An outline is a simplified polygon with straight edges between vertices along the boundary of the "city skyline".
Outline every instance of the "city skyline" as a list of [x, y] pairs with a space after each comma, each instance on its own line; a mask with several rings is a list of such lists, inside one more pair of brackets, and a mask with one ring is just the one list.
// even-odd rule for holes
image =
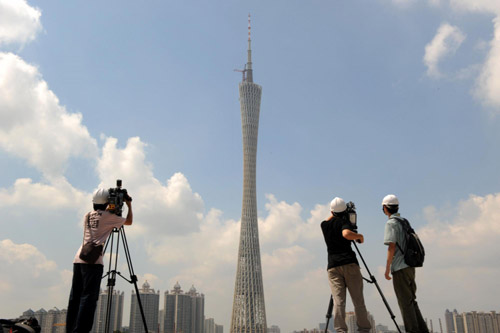
[[[183, 332], [188, 333], [223, 333], [223, 325], [216, 324], [214, 318], [210, 318], [211, 329], [207, 332], [204, 327], [205, 317], [204, 306], [205, 296], [197, 291], [193, 284], [187, 293], [182, 290], [181, 285], [177, 282], [171, 291], [165, 291], [161, 310], [160, 306], [160, 291], [153, 288], [146, 280], [139, 291], [143, 308], [149, 331], [167, 333]], [[124, 326], [128, 332], [141, 332], [145, 330], [136, 298], [135, 290], [131, 290], [130, 296], [131, 302], [130, 309], [124, 309], [125, 293], [115, 289], [112, 296], [110, 322], [110, 332], [121, 331]], [[24, 311], [20, 317], [25, 318], [35, 317], [42, 328], [42, 333], [52, 333], [65, 332], [66, 309], [59, 310], [55, 307], [48, 311], [42, 308], [36, 312], [30, 309]], [[98, 300], [91, 333], [105, 333], [106, 311], [109, 291], [101, 289]], [[128, 322], [124, 323], [124, 315], [127, 311], [131, 314]]]
[[[255, 81], [264, 87], [261, 103], [256, 200], [267, 326], [278, 325], [284, 333], [323, 322], [329, 296], [326, 268], [326, 250], [318, 224], [329, 215], [328, 204], [335, 195], [356, 203], [359, 230], [366, 238], [360, 249], [399, 321], [400, 316], [391, 283], [383, 278], [387, 249], [383, 242], [384, 217], [379, 206], [383, 197], [392, 192], [400, 198], [402, 215], [412, 222], [428, 253], [423, 268], [417, 269], [418, 300], [424, 317], [436, 324], [446, 308], [495, 310], [500, 293], [496, 287], [500, 269], [493, 261], [500, 256], [500, 187], [498, 146], [500, 142], [499, 66], [500, 2], [485, 0], [377, 0], [366, 2], [251, 1], [198, 3], [153, 1], [145, 5], [130, 1], [97, 3], [24, 0], [0, 0], [0, 206], [2, 210], [0, 248], [0, 291], [4, 301], [0, 306], [1, 316], [14, 317], [27, 308], [38, 309], [49, 304], [61, 309], [67, 307], [74, 257], [82, 239], [82, 216], [91, 209], [92, 192], [98, 187], [114, 187], [118, 178], [133, 197], [134, 224], [126, 228], [132, 261], [141, 286], [146, 281], [161, 291], [170, 290], [177, 281], [187, 288], [193, 284], [206, 295], [205, 312], [229, 329], [231, 318], [242, 205], [243, 163], [241, 118], [237, 87], [247, 50], [247, 15], [252, 13]], [[389, 325], [391, 321], [374, 286], [365, 285], [365, 304], [377, 322]], [[118, 280], [116, 288], [125, 291], [124, 308], [130, 309], [129, 284]], [[127, 271], [120, 254], [118, 271]], [[123, 321], [129, 323], [129, 311], [125, 311]]]
[[[486, 311], [478, 309], [460, 313], [455, 308], [452, 312], [448, 308], [444, 312], [444, 322], [439, 317], [435, 327], [431, 321], [428, 325], [431, 332], [456, 333], [496, 333], [500, 332], [500, 311]], [[64, 321], [66, 313], [66, 309], [61, 310], [55, 307], [47, 311], [43, 308], [35, 312], [31, 309], [25, 310], [19, 318], [28, 318], [33, 317], [37, 319], [42, 330], [42, 333], [51, 333], [64, 332], [65, 328]], [[121, 330], [122, 324], [119, 320], [122, 318], [124, 293], [114, 290], [113, 297], [118, 297], [113, 302], [112, 309], [113, 313], [112, 315], [113, 331], [117, 330]], [[107, 291], [101, 291], [98, 303], [104, 305], [97, 307], [94, 325], [100, 322], [104, 323], [105, 307], [107, 295]], [[214, 318], [203, 318], [204, 326], [202, 333], [223, 333], [223, 325], [216, 324]], [[348, 326], [348, 330], [353, 332], [357, 329], [355, 312], [347, 310], [346, 313], [346, 322]], [[396, 329], [385, 324], [376, 322], [370, 313], [369, 318], [372, 324], [372, 330], [382, 329], [382, 331], [395, 332]], [[316, 328], [299, 330], [295, 330], [292, 332], [324, 332], [327, 323], [319, 323]], [[268, 328], [268, 332], [276, 333], [280, 333], [281, 329], [276, 324]], [[180, 285], [176, 284], [171, 292], [174, 294], [185, 294], [181, 289]], [[199, 295], [193, 285], [186, 295], [197, 296]], [[104, 328], [101, 324], [100, 326], [94, 326], [91, 332], [104, 332]], [[331, 321], [329, 327], [329, 331], [334, 331]], [[149, 286], [146, 288], [143, 287], [140, 291], [149, 290]], [[128, 332], [132, 332], [129, 327], [124, 326]], [[151, 311], [154, 307], [149, 307], [147, 312]], [[167, 290], [164, 295], [169, 295]], [[400, 325], [403, 331], [404, 326]], [[158, 311], [160, 314], [163, 310]], [[159, 332], [163, 332], [162, 328]]]

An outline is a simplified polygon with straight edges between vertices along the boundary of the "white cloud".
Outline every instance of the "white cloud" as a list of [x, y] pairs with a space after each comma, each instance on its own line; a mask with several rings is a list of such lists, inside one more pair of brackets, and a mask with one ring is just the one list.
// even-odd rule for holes
[[481, 71], [481, 73], [477, 81], [476, 95], [485, 105], [493, 107], [500, 111], [500, 33], [500, 15], [494, 21], [494, 37], [490, 44], [491, 47], [486, 60]]
[[90, 194], [82, 192], [76, 189], [63, 177], [53, 178], [50, 184], [34, 183], [31, 179], [27, 178], [17, 179], [11, 188], [0, 189], [0, 207], [11, 207], [36, 208], [46, 210], [60, 210], [64, 208], [69, 208], [78, 209], [78, 207], [88, 207], [91, 199]]
[[12, 300], [7, 302], [1, 302], [0, 307], [0, 313], [5, 314], [19, 314], [28, 309], [28, 308], [37, 309], [57, 304], [60, 306], [66, 304], [69, 291], [69, 285], [70, 281], [68, 277], [71, 273], [64, 270], [62, 271], [58, 270], [56, 263], [50, 260], [34, 246], [29, 244], [17, 244], [8, 239], [5, 239], [0, 242], [0, 265], [2, 269], [0, 272], [0, 288], [3, 300]]
[[488, 310], [495, 309], [498, 305], [496, 301], [500, 296], [498, 285], [500, 249], [500, 193], [484, 196], [473, 196], [448, 210], [439, 210], [433, 207], [425, 208], [425, 214], [429, 224], [417, 231], [426, 249], [426, 261], [422, 269], [418, 269], [419, 283], [419, 296], [425, 303], [425, 308], [441, 313], [444, 309], [454, 307], [463, 311], [476, 310]]
[[[489, 45], [489, 51], [485, 61], [481, 66], [482, 68], [476, 82], [476, 86], [474, 90], [474, 95], [486, 106], [491, 107], [498, 112], [500, 108], [500, 65], [498, 60], [500, 57], [500, 1], [494, 0], [449, 0], [450, 7], [458, 11], [469, 13], [479, 13], [495, 15], [497, 17], [493, 20], [494, 36]], [[463, 33], [456, 27], [445, 24], [440, 27], [433, 41], [426, 46], [426, 52], [424, 58], [424, 62], [428, 68], [427, 74], [432, 77], [437, 77], [441, 76], [438, 67], [438, 63], [446, 54], [454, 53], [463, 41], [465, 37]], [[458, 78], [468, 77], [476, 72], [476, 65], [471, 65], [458, 73]]]
[[259, 225], [260, 237], [263, 243], [269, 243], [278, 242], [281, 244], [286, 245], [293, 244], [300, 236], [299, 226], [304, 223], [300, 215], [303, 208], [297, 203], [289, 204], [283, 201], [279, 202], [274, 195], [266, 195], [268, 202], [264, 205], [268, 213], [267, 217], [259, 221]]
[[460, 260], [471, 264], [477, 262], [478, 258], [476, 256], [478, 250], [470, 252], [470, 249], [481, 246], [481, 252], [489, 247], [490, 242], [493, 249], [492, 255], [496, 253], [500, 256], [500, 248], [493, 244], [500, 240], [500, 194], [492, 194], [484, 197], [476, 196], [472, 196], [467, 200], [459, 203], [458, 207], [454, 209], [454, 215], [449, 212], [440, 212], [433, 207], [429, 207], [425, 209], [426, 219], [430, 222], [429, 225], [420, 230], [421, 236], [434, 246], [445, 252], [447, 256], [452, 253], [446, 249], [451, 249], [455, 255], [456, 251], [453, 247], [458, 246], [461, 256]]
[[[294, 266], [291, 271], [284, 270], [280, 278], [270, 279], [265, 276], [264, 283], [266, 303], [267, 321], [268, 325], [274, 324], [278, 324], [283, 332], [289, 332], [300, 329], [311, 329], [317, 327], [320, 322], [325, 322], [325, 316], [327, 309], [330, 295], [330, 291], [325, 267], [304, 268], [298, 273], [294, 270], [303, 267], [303, 263], [299, 263], [298, 266]], [[350, 305], [346, 309], [353, 309]]]
[[42, 27], [40, 22], [41, 12], [38, 8], [33, 8], [24, 0], [0, 0], [0, 45], [5, 44], [17, 43], [24, 44], [35, 39], [37, 34], [41, 31]]
[[117, 179], [122, 179], [124, 188], [128, 190], [133, 199], [134, 220], [135, 225], [131, 228], [131, 232], [149, 232], [154, 237], [162, 237], [167, 234], [184, 234], [199, 230], [204, 210], [204, 204], [200, 195], [193, 192], [187, 178], [181, 173], [176, 173], [164, 184], [154, 177], [151, 166], [145, 160], [145, 145], [139, 138], [135, 137], [129, 139], [125, 148], [121, 149], [117, 147], [117, 140], [113, 138], [108, 138], [103, 148], [97, 167], [101, 182], [100, 186], [105, 188], [114, 187]]
[[31, 269], [26, 274], [36, 278], [40, 276], [41, 273], [48, 271], [54, 270], [56, 266], [55, 262], [47, 260], [44, 255], [39, 252], [34, 246], [27, 244], [14, 244], [11, 240], [7, 239], [0, 242], [0, 259], [5, 263], [12, 265], [18, 263], [28, 263]]
[[500, 15], [500, 2], [496, 0], [449, 0], [451, 7], [457, 10], [467, 11], [474, 12], [492, 13]]
[[262, 262], [266, 276], [272, 280], [286, 278], [289, 276], [290, 271], [297, 267], [300, 267], [304, 262], [308, 262], [314, 260], [314, 256], [306, 249], [298, 245], [294, 245], [286, 248], [279, 248], [269, 253], [264, 253], [262, 256]]
[[311, 216], [306, 220], [301, 217], [302, 211], [301, 205], [297, 202], [290, 204], [284, 201], [278, 201], [272, 193], [265, 196], [269, 201], [264, 205], [268, 213], [266, 217], [259, 220], [259, 229], [260, 237], [265, 245], [273, 248], [280, 247], [286, 247], [301, 242], [314, 242], [321, 241], [321, 233], [319, 227], [319, 221], [323, 220], [330, 214], [328, 205], [316, 205], [314, 209], [310, 212]]
[[[498, 60], [500, 57], [500, 1], [496, 0], [428, 0], [432, 6], [447, 4], [454, 10], [466, 13], [480, 13], [493, 15], [497, 17], [493, 20], [494, 30], [494, 37], [489, 43], [489, 50], [485, 62], [481, 64], [470, 64], [466, 68], [459, 70], [455, 77], [458, 79], [467, 79], [472, 77], [476, 77], [478, 72], [480, 73], [476, 81], [476, 85], [473, 91], [475, 97], [481, 101], [485, 106], [490, 107], [496, 112], [500, 112], [500, 65]], [[427, 75], [434, 78], [438, 78], [443, 76], [439, 69], [439, 63], [445, 57], [455, 53], [465, 39], [465, 34], [457, 27], [446, 23], [442, 24], [432, 41], [426, 45], [423, 61], [427, 68]], [[412, 1], [398, 0], [392, 0], [397, 5], [408, 4]], [[487, 44], [481, 41], [476, 46], [477, 49], [484, 47]], [[480, 72], [476, 69], [480, 67]]]
[[436, 78], [442, 76], [438, 67], [439, 62], [445, 57], [456, 52], [465, 39], [465, 36], [458, 27], [449, 25], [448, 23], [443, 23], [438, 29], [436, 34], [432, 41], [425, 46], [425, 53], [423, 61], [427, 67], [427, 75]]
[[148, 243], [148, 253], [151, 259], [158, 264], [183, 264], [195, 276], [203, 276], [217, 274], [217, 265], [235, 264], [236, 253], [239, 237], [239, 222], [231, 220], [225, 221], [221, 220], [221, 212], [213, 208], [202, 221], [199, 231], [191, 233], [187, 235], [171, 235], [160, 239], [154, 238]]
[[19, 57], [11, 53], [0, 53], [0, 116], [0, 147], [12, 154], [25, 159], [49, 178], [59, 176], [64, 172], [69, 157], [78, 157], [95, 158], [97, 154], [96, 141], [90, 136], [86, 127], [82, 125], [82, 115], [67, 112], [65, 108], [59, 104], [59, 100], [42, 78], [36, 67], [26, 63]]

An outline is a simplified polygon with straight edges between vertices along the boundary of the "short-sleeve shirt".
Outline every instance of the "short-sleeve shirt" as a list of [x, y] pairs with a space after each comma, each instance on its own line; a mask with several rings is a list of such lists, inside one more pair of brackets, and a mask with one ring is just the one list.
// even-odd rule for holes
[[327, 247], [328, 257], [328, 269], [353, 263], [359, 264], [355, 254], [351, 247], [351, 242], [342, 236], [342, 231], [347, 229], [348, 230], [354, 231], [354, 228], [350, 222], [346, 219], [334, 216], [331, 220], [322, 222], [321, 227]]
[[[89, 213], [84, 216], [83, 222], [85, 226], [83, 244], [93, 240], [98, 245], [104, 245], [108, 237], [114, 228], [118, 228], [122, 227], [126, 220], [125, 218], [118, 216], [107, 211], [98, 210]], [[86, 264], [88, 263], [79, 258], [79, 256], [83, 245], [82, 243], [76, 254], [73, 263], [81, 263]], [[101, 255], [98, 259], [95, 264], [99, 264], [103, 265], [103, 256]]]
[[400, 213], [396, 213], [391, 215], [385, 226], [384, 239], [384, 244], [387, 245], [391, 243], [397, 243], [395, 253], [391, 265], [391, 272], [395, 272], [402, 269], [409, 267], [405, 262], [403, 254], [399, 248], [400, 246], [403, 250], [405, 248], [406, 242], [403, 228], [401, 224], [395, 217], [400, 217]]

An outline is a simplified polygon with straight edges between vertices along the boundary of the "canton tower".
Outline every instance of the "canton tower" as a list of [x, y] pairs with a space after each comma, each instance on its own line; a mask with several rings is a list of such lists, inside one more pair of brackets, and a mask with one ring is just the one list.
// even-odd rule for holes
[[239, 86], [239, 90], [242, 125], [243, 153], [243, 163], [244, 167], [242, 211], [240, 237], [232, 314], [230, 333], [266, 333], [267, 328], [263, 284], [258, 231], [256, 192], [256, 159], [259, 117], [262, 87], [253, 82], [253, 78], [251, 54], [250, 16], [249, 14], [248, 25], [248, 60], [243, 71], [243, 79]]

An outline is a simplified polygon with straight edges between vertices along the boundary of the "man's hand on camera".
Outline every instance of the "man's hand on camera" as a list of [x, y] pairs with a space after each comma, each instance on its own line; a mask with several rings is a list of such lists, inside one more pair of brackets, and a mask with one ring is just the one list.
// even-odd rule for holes
[[128, 210], [126, 220], [124, 224], [127, 225], [131, 225], [133, 221], [133, 216], [131, 204], [132, 201], [130, 200], [125, 200], [126, 205], [127, 203]]

